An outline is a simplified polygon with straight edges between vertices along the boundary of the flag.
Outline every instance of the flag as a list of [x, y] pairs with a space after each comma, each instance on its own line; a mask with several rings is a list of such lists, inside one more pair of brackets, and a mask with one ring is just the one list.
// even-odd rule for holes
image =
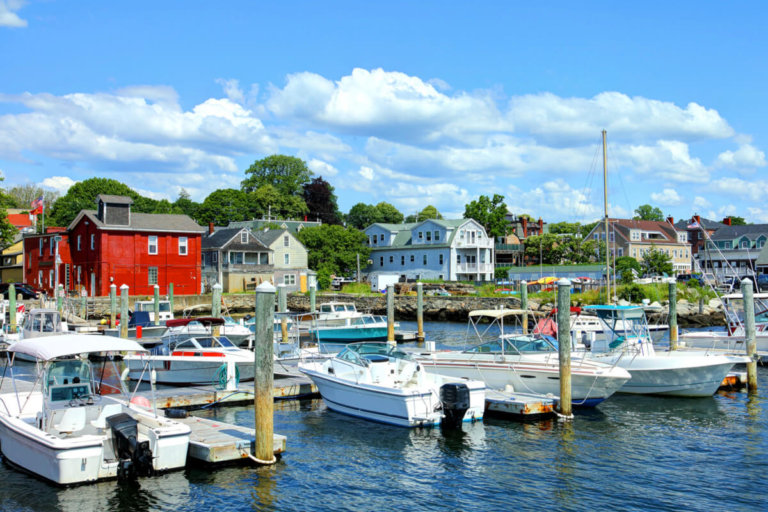
[[43, 213], [44, 203], [43, 196], [41, 196], [31, 202], [31, 206], [32, 210], [30, 212], [31, 215], [36, 215], [41, 214]]
[[41, 204], [40, 206], [30, 211], [30, 215], [38, 215], [43, 213], [43, 207]]
[[697, 229], [700, 227], [698, 222], [696, 221], [692, 222], [694, 223], [688, 225], [687, 228], [688, 229]]

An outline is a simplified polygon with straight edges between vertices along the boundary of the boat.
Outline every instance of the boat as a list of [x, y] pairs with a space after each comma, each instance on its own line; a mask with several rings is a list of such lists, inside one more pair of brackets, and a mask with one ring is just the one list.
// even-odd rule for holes
[[[605, 330], [604, 325], [596, 315], [590, 313], [590, 311], [581, 307], [570, 307], [570, 327], [571, 339], [578, 341], [583, 345], [590, 343], [598, 338], [603, 338], [611, 333]], [[534, 334], [544, 334], [557, 338], [557, 308], [553, 308], [549, 314], [544, 318], [539, 320], [533, 330]], [[670, 327], [666, 324], [647, 324], [648, 330], [654, 342], [659, 342], [668, 331]], [[625, 329], [621, 321], [618, 321], [616, 326], [617, 330], [622, 331]]]
[[[56, 309], [38, 308], [33, 308], [26, 314], [20, 330], [16, 333], [6, 335], [4, 341], [10, 344], [15, 343], [22, 339], [47, 338], [49, 343], [56, 343], [58, 337], [69, 332], [67, 322], [63, 321], [60, 314]], [[18, 360], [35, 361], [33, 357], [21, 353], [17, 355]]]
[[426, 372], [423, 366], [395, 346], [387, 343], [354, 343], [348, 345], [335, 357], [322, 361], [299, 362], [299, 370], [313, 380], [328, 408], [337, 412], [374, 421], [403, 427], [434, 426], [442, 424], [454, 426], [463, 421], [482, 420], [485, 404], [485, 384], [479, 381], [444, 376]]
[[[221, 316], [225, 323], [219, 326], [219, 331], [221, 336], [225, 336], [233, 343], [238, 346], [250, 346], [253, 335], [253, 330], [242, 322], [238, 322], [228, 315]], [[191, 318], [195, 311], [211, 309], [209, 305], [200, 305], [188, 307], [183, 310], [183, 318], [187, 319]]]
[[[484, 381], [487, 387], [493, 389], [512, 389], [517, 392], [522, 392], [556, 396], [560, 394], [559, 371], [559, 358], [557, 342], [554, 338], [538, 334], [506, 333], [504, 325], [506, 319], [520, 320], [523, 316], [532, 312], [516, 309], [499, 309], [495, 310], [477, 310], [469, 312], [469, 324], [480, 339], [492, 329], [498, 329], [499, 334], [492, 339], [463, 350], [416, 352], [415, 357], [427, 371], [455, 377], [464, 377]], [[597, 361], [583, 359], [571, 363], [572, 400], [573, 406], [594, 407], [608, 398], [628, 381], [631, 376], [625, 369]], [[487, 325], [481, 332], [480, 324]]]
[[[720, 296], [726, 319], [726, 331], [691, 331], [679, 333], [678, 339], [681, 346], [703, 349], [715, 349], [733, 353], [746, 354], [746, 342], [744, 322], [744, 301], [741, 293], [731, 293]], [[764, 357], [768, 355], [768, 293], [754, 293], [755, 328], [756, 346], [757, 354]]]
[[[0, 394], [0, 449], [5, 460], [33, 474], [59, 485], [79, 484], [107, 479], [125, 479], [183, 468], [186, 462], [190, 432], [189, 427], [144, 408], [115, 393], [125, 391], [118, 378], [114, 386], [103, 381], [104, 371], [93, 369], [86, 355], [125, 352], [140, 353], [145, 350], [135, 341], [111, 337], [69, 334], [60, 336], [56, 343], [48, 343], [45, 338], [22, 339], [8, 348], [8, 368], [13, 379], [13, 361], [22, 353], [39, 361], [37, 379], [31, 391]], [[114, 363], [113, 359], [105, 357], [102, 364]], [[119, 375], [116, 370], [111, 375]]]
[[633, 377], [619, 389], [619, 393], [666, 395], [685, 397], [697, 397], [712, 396], [735, 364], [749, 362], [747, 356], [734, 356], [718, 354], [703, 351], [657, 350], [654, 346], [649, 332], [644, 309], [638, 306], [597, 305], [583, 307], [588, 311], [595, 313], [611, 336], [593, 341], [587, 350], [573, 352], [572, 359], [592, 360], [625, 368]]
[[[224, 325], [224, 320], [220, 318], [207, 317], [194, 319], [174, 319], [167, 322], [169, 332], [161, 338], [160, 343], [150, 348], [149, 353], [125, 356], [124, 360], [129, 370], [128, 376], [133, 380], [149, 380], [151, 370], [156, 374], [156, 382], [163, 384], [182, 385], [218, 385], [225, 386], [233, 378], [237, 381], [254, 380], [254, 352], [236, 347], [226, 336], [215, 337], [211, 332], [212, 327]], [[148, 361], [150, 372], [145, 368]], [[229, 365], [235, 366], [230, 372]]]
[[[155, 319], [154, 316], [155, 300], [150, 300], [142, 301], [138, 300], [134, 302], [134, 312], [147, 312], [149, 315], [149, 320], [153, 323]], [[170, 300], [158, 300], [159, 323], [163, 323], [168, 320], [174, 318], [174, 316], [171, 305]]]
[[306, 330], [315, 342], [322, 343], [328, 342], [333, 343], [350, 343], [364, 341], [385, 341], [387, 337], [387, 318], [382, 316], [358, 312], [353, 303], [337, 302], [329, 302], [319, 306], [318, 312], [305, 314], [298, 318], [302, 323], [301, 328]]

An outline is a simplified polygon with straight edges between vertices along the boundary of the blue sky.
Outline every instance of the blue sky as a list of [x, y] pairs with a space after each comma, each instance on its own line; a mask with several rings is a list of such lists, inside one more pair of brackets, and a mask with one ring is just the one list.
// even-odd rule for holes
[[652, 204], [678, 219], [697, 214], [718, 220], [729, 214], [768, 224], [767, 127], [768, 42], [764, 28], [768, 7], [762, 2], [380, 2], [358, 2], [38, 1], [0, 0], [0, 167], [7, 187], [32, 182], [63, 193], [75, 181], [100, 176], [117, 179], [149, 197], [175, 199], [183, 187], [199, 202], [216, 188], [237, 188], [251, 162], [276, 152], [298, 156], [334, 186], [343, 213], [357, 203], [390, 202], [407, 215], [432, 203], [447, 217], [460, 217], [466, 203], [482, 195], [502, 194], [511, 212], [530, 214], [548, 221], [593, 221], [603, 216], [601, 129], [608, 131], [609, 215], [626, 218], [640, 204]]

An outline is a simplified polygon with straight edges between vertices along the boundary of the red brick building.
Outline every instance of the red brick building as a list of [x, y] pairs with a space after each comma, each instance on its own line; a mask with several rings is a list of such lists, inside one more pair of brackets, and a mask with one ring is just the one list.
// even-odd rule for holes
[[[108, 295], [112, 282], [119, 288], [127, 283], [130, 295], [152, 295], [155, 283], [159, 285], [161, 293], [167, 293], [169, 283], [174, 283], [174, 294], [197, 294], [201, 290], [201, 237], [204, 229], [185, 215], [131, 213], [132, 199], [121, 196], [98, 195], [97, 200], [98, 210], [82, 210], [64, 232], [59, 234], [62, 238], [59, 244], [59, 282], [69, 291], [85, 291], [88, 295], [101, 296]], [[55, 287], [55, 234], [25, 236], [25, 275], [26, 281], [51, 293]]]

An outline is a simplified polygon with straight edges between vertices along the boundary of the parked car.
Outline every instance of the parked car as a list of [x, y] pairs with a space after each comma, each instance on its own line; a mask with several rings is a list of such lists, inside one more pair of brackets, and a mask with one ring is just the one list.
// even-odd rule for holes
[[[43, 291], [25, 283], [13, 283], [15, 287], [15, 292], [17, 296], [21, 294], [23, 300], [36, 299], [43, 293]], [[11, 283], [0, 283], [0, 292], [4, 299], [8, 299], [8, 291]]]
[[698, 274], [681, 274], [677, 276], [677, 282], [681, 282], [684, 283], [689, 284], [693, 281], [697, 281], [700, 286], [704, 286], [705, 282], [703, 278]]
[[756, 276], [749, 275], [738, 277], [733, 277], [727, 278], [724, 282], [725, 287], [736, 292], [740, 290], [742, 280], [746, 278], [752, 281], [753, 285], [753, 290], [762, 292], [764, 291], [768, 291], [768, 274], [760, 274]]

